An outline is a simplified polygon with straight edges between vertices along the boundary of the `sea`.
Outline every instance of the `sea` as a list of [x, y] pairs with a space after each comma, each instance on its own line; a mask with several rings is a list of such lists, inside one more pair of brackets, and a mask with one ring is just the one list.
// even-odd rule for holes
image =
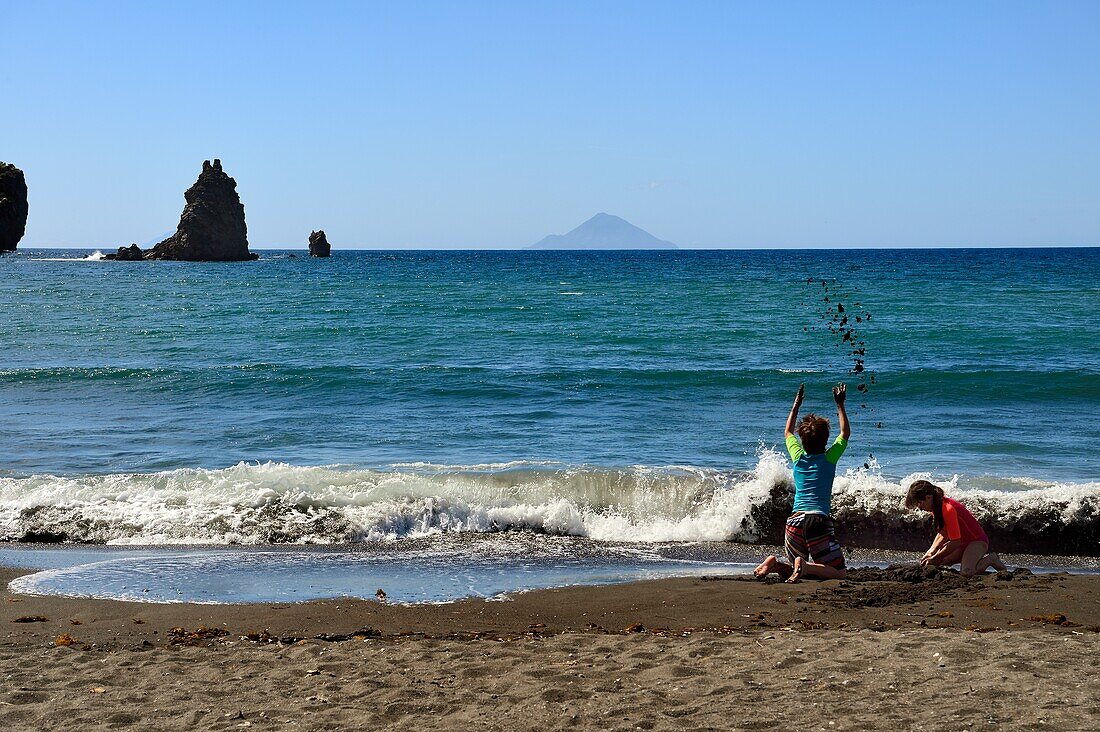
[[335, 251], [329, 260], [263, 249], [259, 261], [239, 263], [109, 262], [96, 250], [25, 249], [0, 257], [0, 335], [0, 563], [42, 569], [15, 581], [24, 590], [167, 601], [291, 600], [330, 596], [373, 596], [380, 585], [398, 602], [446, 601], [465, 596], [499, 597], [537, 587], [745, 570], [759, 559], [760, 544], [778, 543], [790, 498], [791, 469], [782, 447], [784, 423], [798, 385], [806, 384], [804, 411], [836, 419], [830, 387], [845, 381], [853, 434], [834, 487], [834, 511], [849, 547], [901, 552], [929, 539], [927, 517], [902, 510], [907, 483], [927, 477], [969, 506], [1001, 548], [1026, 554], [1076, 556], [1087, 569], [1100, 553], [1100, 316], [1100, 248], [1028, 249], [561, 251]]

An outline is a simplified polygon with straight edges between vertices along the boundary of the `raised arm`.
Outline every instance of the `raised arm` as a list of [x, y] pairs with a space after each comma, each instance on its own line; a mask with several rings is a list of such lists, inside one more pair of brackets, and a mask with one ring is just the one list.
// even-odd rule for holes
[[799, 411], [804, 395], [804, 384], [800, 384], [800, 387], [797, 393], [785, 427], [785, 438], [794, 435]]
[[842, 383], [832, 389], [835, 403], [836, 402], [841, 433], [841, 437], [847, 442], [851, 434], [851, 428], [847, 417], [845, 408], [846, 390], [846, 385]]

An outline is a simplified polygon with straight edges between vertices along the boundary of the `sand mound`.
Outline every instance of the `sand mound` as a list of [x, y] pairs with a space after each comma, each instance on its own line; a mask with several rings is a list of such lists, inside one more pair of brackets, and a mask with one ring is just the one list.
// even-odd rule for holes
[[[985, 589], [980, 578], [965, 578], [955, 569], [912, 565], [893, 565], [886, 568], [862, 568], [849, 570], [847, 578], [836, 587], [821, 590], [809, 596], [806, 601], [836, 607], [856, 608], [865, 607], [885, 607], [891, 605], [916, 603], [940, 598], [946, 593], [968, 590], [979, 591]], [[1026, 581], [1034, 577], [1028, 569], [1020, 568], [1013, 572], [998, 575], [998, 579]]]

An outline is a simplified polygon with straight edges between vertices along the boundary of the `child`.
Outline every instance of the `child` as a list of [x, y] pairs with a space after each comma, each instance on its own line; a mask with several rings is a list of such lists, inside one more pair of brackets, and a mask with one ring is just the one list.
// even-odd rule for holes
[[933, 524], [936, 534], [932, 544], [920, 561], [921, 566], [948, 566], [960, 563], [962, 576], [969, 577], [980, 574], [990, 567], [1000, 572], [1007, 570], [997, 554], [989, 551], [989, 539], [974, 517], [961, 503], [945, 496], [942, 489], [928, 481], [919, 480], [910, 485], [905, 501], [905, 508], [910, 509], [918, 508], [933, 514]]
[[803, 575], [829, 579], [841, 579], [847, 576], [842, 548], [835, 536], [834, 522], [830, 514], [832, 488], [837, 463], [846, 448], [851, 431], [845, 409], [846, 386], [842, 383], [832, 390], [837, 409], [841, 433], [826, 451], [830, 427], [828, 419], [812, 414], [806, 415], [798, 424], [795, 437], [795, 425], [804, 394], [804, 384], [800, 386], [785, 428], [786, 446], [793, 462], [795, 496], [792, 516], [787, 519], [785, 531], [785, 548], [792, 565], [779, 562], [774, 555], [768, 556], [753, 572], [760, 579], [774, 571], [791, 583], [798, 582]]

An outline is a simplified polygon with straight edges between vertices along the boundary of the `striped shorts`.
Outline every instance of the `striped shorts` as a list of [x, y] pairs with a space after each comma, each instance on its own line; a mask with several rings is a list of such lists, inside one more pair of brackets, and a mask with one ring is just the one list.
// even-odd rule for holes
[[799, 512], [791, 515], [786, 521], [785, 534], [785, 550], [792, 564], [797, 556], [806, 561], [810, 561], [840, 569], [845, 569], [845, 562], [842, 548], [835, 536], [835, 527], [832, 517], [824, 514]]

